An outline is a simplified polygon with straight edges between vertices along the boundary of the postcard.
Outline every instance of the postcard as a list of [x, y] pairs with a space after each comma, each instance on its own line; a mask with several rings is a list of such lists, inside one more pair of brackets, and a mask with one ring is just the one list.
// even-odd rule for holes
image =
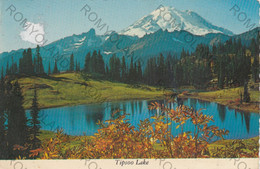
[[4, 0], [0, 2], [1, 14], [0, 30], [1, 34], [0, 57], [0, 169], [54, 169], [58, 168], [97, 169], [114, 169], [118, 168], [139, 169], [259, 169], [259, 81], [259, 2], [255, 0], [166, 0], [162, 1], [156, 0], [77, 0]]

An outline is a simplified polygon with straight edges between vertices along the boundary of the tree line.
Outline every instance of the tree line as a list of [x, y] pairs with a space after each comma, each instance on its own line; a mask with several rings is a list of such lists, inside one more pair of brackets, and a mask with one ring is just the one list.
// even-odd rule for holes
[[[241, 39], [235, 40], [231, 38], [224, 43], [215, 44], [210, 48], [208, 45], [202, 44], [197, 45], [195, 51], [191, 53], [183, 49], [179, 57], [169, 54], [167, 56], [161, 55], [152, 57], [147, 60], [146, 64], [141, 64], [140, 60], [134, 63], [132, 57], [130, 63], [127, 63], [124, 56], [120, 58], [113, 54], [109, 61], [106, 65], [100, 51], [88, 52], [85, 57], [85, 61], [83, 69], [80, 68], [80, 63], [76, 61], [73, 52], [70, 57], [70, 64], [67, 71], [81, 71], [96, 76], [115, 81], [126, 83], [142, 83], [150, 85], [159, 85], [167, 87], [177, 87], [185, 85], [192, 85], [198, 88], [204, 88], [208, 86], [212, 80], [217, 79], [216, 86], [214, 87], [222, 88], [225, 86], [242, 86], [248, 81], [251, 76], [255, 82], [259, 81], [259, 66], [258, 47], [259, 35], [256, 39], [252, 38], [250, 45], [248, 46], [242, 44]], [[36, 55], [33, 60], [31, 49], [25, 50], [22, 57], [19, 62], [19, 68], [16, 63], [13, 63], [10, 69], [7, 63], [7, 74], [19, 73], [31, 75], [38, 75], [45, 74], [40, 53], [40, 49], [38, 45], [36, 51]], [[52, 72], [51, 69], [50, 62], [47, 74], [59, 73], [56, 61]]]
[[[40, 53], [40, 48], [38, 44], [36, 48], [36, 52], [35, 56], [33, 56], [31, 47], [30, 49], [29, 47], [28, 49], [23, 51], [22, 56], [19, 60], [19, 64], [17, 67], [17, 63], [14, 62], [12, 56], [12, 63], [10, 67], [9, 66], [9, 62], [7, 62], [7, 64], [6, 68], [5, 75], [17, 75], [17, 74], [21, 75], [21, 74], [30, 76], [37, 75], [42, 75], [59, 73], [60, 72], [58, 69], [57, 62], [55, 59], [55, 64], [52, 72], [51, 70], [51, 67], [49, 62], [48, 72], [45, 72], [43, 64], [43, 61], [42, 57]], [[0, 78], [3, 78], [3, 66], [1, 71], [2, 77]]]
[[[259, 41], [259, 36], [256, 41], [253, 37], [249, 46], [243, 45], [242, 46], [241, 39], [236, 40], [230, 39], [224, 43], [219, 43], [211, 48], [207, 45], [203, 44], [198, 45], [193, 53], [189, 53], [189, 51], [182, 50], [179, 58], [175, 55], [168, 54], [166, 57], [162, 54], [148, 59], [145, 65], [141, 65], [140, 60], [134, 63], [132, 58], [129, 66], [126, 64], [124, 56], [121, 60], [117, 57], [115, 55], [110, 58], [109, 64], [109, 68], [106, 66], [105, 76], [110, 79], [127, 83], [144, 83], [150, 85], [154, 85], [168, 87], [177, 87], [185, 85], [192, 85], [198, 88], [206, 88], [210, 83], [214, 85], [213, 80], [216, 79], [217, 81], [214, 87], [223, 88], [224, 86], [229, 87], [242, 86], [248, 81], [251, 76], [255, 83], [259, 81], [259, 62], [257, 41]], [[143, 72], [141, 67], [145, 67]]]
[[215, 50], [212, 50], [213, 56], [217, 56], [215, 60], [214, 72], [217, 76], [218, 82], [218, 87], [223, 89], [223, 86], [243, 86], [249, 79], [251, 74], [253, 81], [255, 82], [259, 81], [259, 65], [258, 46], [259, 36], [256, 41], [253, 37], [249, 46], [247, 47], [241, 43], [241, 38], [236, 41], [231, 39], [224, 44], [218, 43], [220, 44], [216, 47], [213, 46]]
[[198, 45], [193, 53], [189, 53], [189, 51], [182, 51], [179, 59], [175, 56], [168, 55], [166, 58], [161, 54], [157, 57], [150, 58], [147, 63], [144, 73], [144, 77], [143, 79], [146, 84], [153, 85], [158, 84], [169, 87], [176, 87], [186, 85], [192, 85], [198, 88], [204, 88], [208, 86], [211, 81], [215, 78], [217, 79], [217, 83], [215, 87], [222, 88], [225, 86], [228, 87], [242, 86], [248, 81], [251, 76], [255, 83], [259, 81], [259, 65], [258, 46], [259, 36], [256, 41], [253, 37], [249, 46], [243, 45], [242, 46], [241, 39], [236, 40], [230, 39], [224, 43], [219, 43], [211, 48], [207, 45], [201, 44]]
[[127, 83], [131, 83], [140, 81], [143, 75], [142, 74], [142, 70], [140, 61], [136, 63], [137, 62], [134, 63], [132, 58], [129, 67], [127, 64], [124, 56], [123, 55], [122, 60], [114, 54], [112, 56], [109, 60], [108, 65], [105, 65], [105, 63], [102, 56], [98, 50], [98, 52], [94, 50], [92, 54], [90, 52], [86, 54], [84, 68], [83, 67], [82, 72], [101, 76], [103, 78], [115, 81]]
[[[217, 87], [222, 88], [225, 86], [241, 86], [249, 80], [250, 74], [255, 82], [259, 81], [259, 62], [257, 42], [260, 40], [258, 36], [256, 40], [253, 38], [249, 46], [242, 45], [241, 39], [235, 40], [231, 38], [224, 43], [214, 44], [211, 49], [208, 45], [201, 44], [197, 45], [196, 49], [193, 53], [189, 53], [189, 51], [182, 51], [179, 58], [170, 54], [166, 57], [161, 54], [158, 56], [153, 57], [148, 60], [145, 65], [141, 65], [140, 60], [133, 62], [133, 58], [131, 58], [130, 64], [126, 64], [124, 55], [121, 59], [114, 54], [110, 59], [107, 65], [104, 62], [103, 57], [100, 53], [100, 51], [94, 51], [91, 56], [90, 51], [86, 56], [83, 72], [94, 74], [101, 74], [104, 78], [126, 83], [143, 83], [151, 85], [159, 85], [167, 87], [176, 87], [184, 85], [192, 85], [198, 88], [205, 88], [213, 78], [217, 77]], [[75, 62], [74, 61], [71, 56], [71, 63]], [[76, 71], [79, 71], [80, 69], [76, 67]], [[145, 71], [141, 71], [143, 67]], [[73, 64], [70, 66], [74, 68]]]

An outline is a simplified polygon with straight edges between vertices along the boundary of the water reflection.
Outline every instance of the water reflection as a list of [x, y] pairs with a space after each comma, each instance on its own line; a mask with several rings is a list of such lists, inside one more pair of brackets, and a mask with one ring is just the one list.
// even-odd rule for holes
[[236, 111], [241, 115], [242, 119], [241, 117], [241, 122], [243, 125], [245, 120], [245, 123], [246, 127], [248, 134], [250, 130], [250, 121], [251, 113], [247, 113], [239, 111]]
[[226, 106], [218, 104], [217, 107], [218, 113], [219, 111], [219, 116], [222, 122], [226, 121], [225, 120], [226, 114]]
[[197, 111], [197, 99], [190, 99], [190, 107], [194, 108], [192, 109], [196, 111]]
[[250, 126], [250, 117], [251, 115], [247, 113], [244, 113], [245, 120], [246, 124], [246, 127], [249, 134]]
[[88, 123], [98, 123], [98, 121], [103, 121], [104, 119], [104, 113], [103, 113], [105, 109], [104, 108], [103, 106], [93, 106], [89, 107], [85, 107], [85, 112], [89, 112], [91, 113], [86, 113], [85, 116], [85, 121]]
[[[51, 130], [51, 128], [45, 124], [52, 122], [55, 124], [54, 129], [58, 126], [63, 128], [66, 133], [72, 135], [83, 135], [84, 132], [87, 135], [93, 135], [100, 128], [97, 124], [98, 121], [103, 121], [117, 118], [121, 114], [125, 112], [128, 114], [127, 118], [133, 126], [137, 127], [140, 121], [160, 113], [155, 110], [149, 110], [148, 107], [153, 101], [139, 100], [134, 101], [108, 102], [100, 104], [94, 104], [66, 107], [43, 109], [39, 112], [42, 116], [46, 116], [45, 120], [41, 122], [42, 129], [47, 130]], [[178, 99], [175, 103], [168, 103], [164, 100], [157, 100], [157, 102], [167, 104], [170, 108], [175, 108], [181, 104], [183, 104], [192, 107], [196, 110], [203, 109], [202, 112], [207, 115], [212, 115], [214, 118], [214, 122], [211, 122], [210, 125], [215, 125], [222, 129], [226, 129], [230, 131], [229, 135], [225, 138], [230, 139], [236, 139], [249, 138], [254, 137], [258, 135], [259, 127], [259, 114], [255, 113], [247, 113], [230, 109], [226, 107], [213, 102], [205, 102], [194, 99], [186, 99], [182, 100]], [[187, 122], [182, 130], [187, 131], [193, 131], [193, 126], [191, 122]], [[180, 128], [176, 129], [177, 124], [173, 123], [171, 124], [172, 130], [172, 134], [176, 135], [180, 133]], [[116, 114], [113, 117], [112, 114], [117, 110], [122, 110], [121, 112]], [[27, 111], [28, 117], [29, 115], [29, 111]]]
[[177, 102], [178, 107], [179, 106], [183, 105], [183, 101], [185, 101], [181, 98], [178, 97], [176, 98]]
[[205, 107], [205, 108], [209, 106], [210, 102], [201, 100], [197, 99], [199, 100], [197, 100], [199, 104], [203, 107]]

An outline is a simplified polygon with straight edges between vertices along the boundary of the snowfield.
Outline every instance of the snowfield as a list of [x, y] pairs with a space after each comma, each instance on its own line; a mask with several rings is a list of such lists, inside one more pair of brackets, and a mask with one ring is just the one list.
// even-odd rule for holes
[[133, 24], [121, 31], [120, 33], [126, 35], [142, 37], [146, 34], [154, 33], [160, 29], [165, 30], [167, 29], [170, 33], [176, 30], [185, 30], [195, 35], [204, 35], [210, 33], [223, 33], [227, 35], [232, 35], [234, 34], [230, 31], [220, 27], [215, 26], [206, 20], [196, 13], [190, 10], [181, 11], [176, 9], [172, 7], [163, 7], [163, 9], [158, 9], [143, 17], [137, 21]]

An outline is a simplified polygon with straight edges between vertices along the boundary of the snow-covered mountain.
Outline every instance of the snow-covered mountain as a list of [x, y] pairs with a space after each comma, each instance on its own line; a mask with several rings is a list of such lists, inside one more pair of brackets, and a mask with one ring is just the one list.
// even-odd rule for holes
[[131, 25], [120, 32], [122, 34], [126, 35], [142, 37], [146, 34], [154, 33], [160, 29], [165, 30], [167, 29], [169, 32], [173, 32], [175, 30], [185, 30], [195, 35], [204, 35], [210, 33], [222, 33], [228, 35], [232, 35], [234, 34], [230, 31], [226, 29], [216, 26], [215, 26], [206, 20], [196, 13], [192, 11], [189, 10], [183, 11], [178, 10], [172, 7], [163, 7], [161, 8], [156, 10], [140, 19]]

